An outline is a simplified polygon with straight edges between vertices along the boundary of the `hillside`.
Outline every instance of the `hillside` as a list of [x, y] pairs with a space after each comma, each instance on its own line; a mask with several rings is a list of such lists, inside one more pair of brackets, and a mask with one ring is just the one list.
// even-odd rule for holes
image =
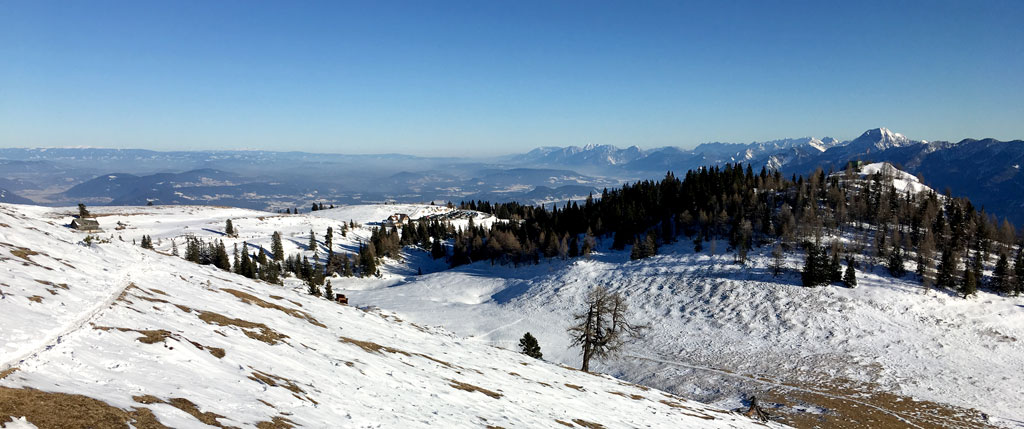
[[[111, 242], [86, 244], [82, 234], [64, 228], [69, 210], [0, 204], [0, 269], [7, 273], [0, 285], [0, 351], [0, 421], [22, 418], [34, 427], [205, 427], [496, 427], [744, 427], [762, 425], [728, 412], [606, 376], [586, 374], [458, 337], [444, 330], [416, 324], [390, 312], [343, 306], [284, 287], [263, 283], [121, 242], [113, 233], [124, 234], [126, 230], [100, 234], [100, 238], [114, 237]], [[221, 217], [259, 214], [236, 209], [160, 208], [125, 209], [120, 215], [170, 234]]]

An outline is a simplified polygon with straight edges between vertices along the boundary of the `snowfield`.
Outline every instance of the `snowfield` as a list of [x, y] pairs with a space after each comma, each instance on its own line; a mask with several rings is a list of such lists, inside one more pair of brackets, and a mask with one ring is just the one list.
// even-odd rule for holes
[[[584, 373], [489, 345], [479, 338], [464, 338], [447, 330], [416, 323], [405, 314], [343, 306], [302, 293], [301, 284], [270, 285], [167, 255], [171, 238], [194, 232], [198, 236], [218, 236], [229, 217], [241, 231], [240, 240], [262, 243], [275, 230], [298, 236], [312, 228], [318, 233], [348, 218], [367, 225], [396, 207], [388, 206], [344, 208], [307, 215], [277, 215], [230, 208], [168, 207], [103, 208], [93, 210], [106, 231], [95, 235], [110, 242], [85, 244], [83, 234], [66, 228], [72, 210], [0, 204], [0, 362], [0, 423], [13, 427], [65, 427], [72, 424], [97, 427], [228, 427], [593, 427], [710, 428], [770, 426], [718, 408], [607, 376]], [[494, 306], [493, 294], [508, 289], [495, 283], [444, 297], [470, 309]], [[375, 293], [387, 282], [404, 282], [409, 268], [389, 268], [382, 279], [351, 281]], [[145, 233], [160, 242], [158, 251], [145, 250], [130, 243]], [[348, 237], [334, 237], [338, 247], [348, 247], [369, 232], [361, 228]], [[298, 238], [289, 251], [309, 251]], [[554, 337], [554, 325], [541, 338]], [[443, 280], [442, 273], [422, 277]]]
[[[743, 407], [748, 396], [757, 396], [780, 421], [804, 427], [1015, 427], [1024, 424], [1024, 342], [1024, 297], [1001, 297], [986, 291], [966, 301], [942, 290], [925, 291], [911, 275], [895, 280], [881, 267], [861, 266], [857, 289], [800, 287], [801, 253], [788, 254], [786, 274], [771, 277], [769, 249], [753, 249], [746, 266], [735, 264], [723, 241], [695, 255], [689, 241], [665, 246], [652, 258], [630, 262], [629, 251], [608, 251], [609, 238], [590, 259], [544, 260], [538, 265], [511, 267], [481, 262], [453, 269], [418, 248], [405, 248], [402, 261], [385, 260], [380, 278], [331, 278], [335, 292], [347, 294], [353, 306], [384, 309], [365, 312], [308, 297], [300, 281], [289, 277], [285, 287], [267, 285], [132, 246], [144, 234], [152, 236], [158, 252], [169, 253], [174, 238], [183, 253], [183, 235], [223, 239], [230, 250], [233, 244], [269, 247], [272, 232], [282, 232], [286, 253], [314, 256], [308, 246], [310, 228], [317, 234], [319, 258], [327, 254], [322, 239], [328, 225], [334, 228], [334, 251], [354, 253], [373, 227], [394, 213], [446, 217], [459, 227], [501, 221], [487, 215], [427, 205], [364, 205], [293, 215], [214, 207], [93, 207], [110, 243], [90, 246], [74, 245], [84, 235], [62, 228], [74, 210], [5, 205], [0, 216], [3, 247], [41, 251], [61, 259], [32, 254], [32, 263], [0, 252], [13, 281], [2, 281], [3, 363], [20, 368], [0, 384], [84, 393], [121, 408], [135, 406], [130, 397], [146, 393], [165, 399], [186, 388], [180, 380], [200, 368], [218, 378], [201, 388], [188, 388], [190, 400], [240, 426], [283, 416], [310, 428], [338, 420], [342, 426], [413, 426], [458, 421], [457, 426], [549, 427], [577, 408], [607, 427], [666, 427], [668, 416], [648, 390], [644, 406], [655, 406], [633, 421], [567, 405], [531, 420], [514, 410], [505, 421], [479, 390], [472, 411], [452, 412], [450, 380], [467, 383], [528, 404], [526, 391], [543, 396], [544, 407], [561, 405], [562, 397], [585, 393], [572, 388], [555, 392], [524, 390], [517, 380], [532, 386], [582, 386], [586, 392], [628, 392], [583, 382], [619, 383], [601, 376], [561, 382], [544, 377], [582, 377], [581, 373], [538, 363], [491, 346], [515, 351], [524, 332], [537, 336], [546, 360], [578, 368], [581, 359], [565, 332], [588, 290], [598, 284], [625, 294], [638, 322], [651, 325], [645, 336], [618, 358], [591, 364], [598, 372], [728, 409]], [[207, 323], [196, 317], [210, 310], [229, 318], [257, 322], [290, 337], [273, 346], [251, 341], [244, 329]], [[377, 396], [376, 420], [364, 413], [324, 411], [351, 395]], [[303, 317], [245, 302], [227, 288], [303, 313], [328, 327], [322, 329]], [[156, 344], [138, 343], [139, 332], [91, 329], [92, 326], [165, 331], [175, 334]], [[290, 380], [302, 393], [250, 381], [256, 370]], [[369, 352], [335, 340], [344, 336], [399, 351]], [[155, 380], [119, 382], [119, 372], [168, 374]], [[148, 405], [160, 419], [186, 416], [167, 404]], [[222, 359], [194, 347], [189, 341], [226, 350]], [[354, 375], [371, 377], [373, 388], [345, 384]], [[238, 238], [222, 236], [226, 218], [241, 232]], [[606, 400], [618, 407], [637, 406], [616, 393]], [[350, 220], [362, 225], [341, 237], [340, 226]], [[126, 362], [113, 351], [120, 347], [138, 353]], [[284, 412], [250, 404], [258, 396]], [[274, 394], [270, 399], [250, 391], [259, 387]], [[126, 284], [137, 284], [118, 300]]]

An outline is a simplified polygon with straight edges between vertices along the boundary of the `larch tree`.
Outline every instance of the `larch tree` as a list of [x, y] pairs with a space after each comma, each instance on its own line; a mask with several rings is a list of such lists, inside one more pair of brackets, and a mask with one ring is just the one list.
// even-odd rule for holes
[[647, 327], [631, 323], [628, 319], [628, 306], [623, 296], [619, 293], [611, 293], [601, 286], [596, 286], [589, 292], [585, 301], [585, 310], [573, 316], [576, 323], [568, 329], [572, 340], [572, 346], [580, 346], [583, 359], [581, 370], [589, 373], [591, 359], [602, 359], [615, 354], [621, 350], [628, 340], [640, 336]]

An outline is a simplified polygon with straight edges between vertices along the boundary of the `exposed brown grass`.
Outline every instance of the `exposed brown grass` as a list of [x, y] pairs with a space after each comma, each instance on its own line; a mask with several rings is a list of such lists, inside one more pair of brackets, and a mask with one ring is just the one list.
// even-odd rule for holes
[[268, 421], [259, 422], [255, 425], [259, 429], [291, 429], [295, 427], [295, 423], [287, 418], [280, 416], [274, 416], [271, 421], [267, 422]]
[[609, 391], [609, 393], [627, 398], [635, 400], [641, 400], [646, 399], [644, 396], [636, 394], [627, 394], [623, 392], [613, 391]]
[[585, 390], [582, 386], [570, 384], [566, 383], [565, 386], [579, 391], [582, 392], [586, 391]]
[[69, 288], [69, 286], [65, 283], [56, 284], [56, 283], [49, 281], [37, 279], [35, 279], [36, 282], [45, 285], [53, 287], [57, 287], [66, 290], [70, 289]]
[[239, 319], [229, 318], [220, 314], [208, 311], [200, 311], [199, 318], [209, 324], [213, 324], [223, 326], [234, 326], [240, 328], [246, 336], [256, 340], [264, 342], [271, 345], [277, 344], [289, 336], [277, 332], [261, 323], [257, 323]]
[[160, 289], [150, 288], [150, 291], [157, 293], [162, 295], [169, 296], [168, 294], [161, 290]]
[[139, 429], [166, 429], [167, 427], [159, 422], [149, 409], [143, 408], [123, 410], [96, 399], [81, 395], [41, 391], [29, 388], [12, 388], [0, 386], [0, 414], [7, 416], [23, 416], [31, 423], [40, 428], [65, 428], [70, 429], [103, 428], [128, 428], [129, 424]]
[[18, 370], [18, 368], [16, 367], [11, 367], [5, 370], [1, 371], [0, 372], [0, 380], [1, 380], [12, 374]]
[[591, 422], [581, 419], [573, 419], [573, 422], [580, 426], [592, 429], [603, 429], [606, 427], [597, 423]]
[[229, 429], [239, 429], [232, 426], [226, 426], [220, 423], [217, 419], [224, 417], [220, 415], [212, 412], [203, 412], [192, 402], [185, 398], [171, 398], [167, 401], [149, 394], [148, 395], [134, 396], [131, 398], [136, 402], [144, 404], [165, 404], [170, 405], [194, 417], [202, 423], [220, 428]]
[[157, 330], [141, 330], [129, 328], [102, 326], [94, 326], [93, 329], [104, 331], [117, 330], [123, 332], [135, 332], [143, 335], [135, 339], [138, 341], [147, 344], [152, 344], [165, 341], [168, 338], [172, 337], [174, 335], [169, 331], [161, 329]]
[[561, 420], [555, 419], [555, 422], [568, 427], [573, 427], [575, 426], [571, 423], [566, 422]]
[[40, 303], [42, 302], [44, 298], [43, 297], [38, 295], [35, 295], [30, 297], [29, 296], [28, 300], [33, 302]]
[[248, 293], [234, 289], [223, 289], [223, 291], [232, 295], [238, 298], [242, 301], [248, 304], [256, 305], [260, 307], [274, 309], [285, 313], [293, 317], [305, 320], [314, 325], [319, 327], [326, 328], [326, 326], [321, 323], [304, 311], [286, 307], [265, 301]]
[[298, 386], [293, 380], [271, 374], [254, 369], [254, 372], [248, 377], [251, 379], [275, 387], [282, 387], [294, 393], [305, 393], [305, 391]]
[[498, 399], [502, 397], [501, 393], [496, 392], [476, 386], [466, 383], [455, 380], [449, 380], [449, 385], [454, 388], [460, 390], [471, 392], [479, 392], [484, 394], [495, 399]]
[[32, 250], [28, 248], [17, 246], [12, 246], [10, 253], [14, 256], [22, 259], [29, 262], [33, 262], [30, 257], [31, 256], [39, 255], [40, 253]]

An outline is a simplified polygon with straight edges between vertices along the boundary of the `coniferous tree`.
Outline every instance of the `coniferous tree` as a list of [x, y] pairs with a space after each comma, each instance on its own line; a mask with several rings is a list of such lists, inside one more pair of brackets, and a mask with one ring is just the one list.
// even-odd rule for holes
[[972, 266], [968, 265], [965, 269], [962, 282], [958, 292], [965, 298], [971, 295], [975, 295], [977, 290], [977, 278]]
[[227, 219], [226, 221], [225, 228], [225, 234], [230, 237], [234, 237], [236, 235], [234, 230], [233, 223], [231, 219]]
[[328, 255], [333, 254], [333, 228], [329, 226], [327, 229], [324, 240], [324, 244], [327, 249]]
[[272, 244], [271, 251], [273, 255], [273, 260], [279, 262], [284, 260], [284, 252], [282, 240], [280, 232], [276, 231], [272, 234]]
[[317, 252], [317, 244], [314, 231], [311, 228], [310, 232], [310, 236], [308, 244], [308, 249], [314, 253], [314, 256]]
[[1024, 245], [1021, 245], [1014, 263], [1014, 286], [1013, 295], [1019, 295], [1024, 292]]
[[891, 275], [898, 278], [903, 277], [906, 273], [902, 249], [895, 245], [889, 252], [887, 267]]
[[173, 256], [179, 256], [179, 251], [177, 246], [175, 240], [172, 239], [171, 241], [172, 245], [172, 252], [171, 252]]
[[445, 257], [446, 253], [441, 243], [439, 238], [433, 238], [431, 246], [431, 255], [434, 260], [439, 259]]
[[377, 258], [373, 243], [367, 243], [359, 249], [359, 263], [360, 273], [362, 277], [368, 277], [377, 274]]
[[585, 311], [572, 315], [577, 323], [568, 329], [572, 337], [572, 345], [581, 347], [583, 359], [581, 370], [588, 373], [590, 361], [594, 358], [600, 359], [618, 353], [629, 338], [639, 336], [646, 327], [631, 323], [628, 319], [628, 306], [623, 296], [619, 293], [611, 293], [600, 285], [591, 290], [585, 301]]
[[327, 299], [333, 301], [335, 297], [333, 291], [330, 279], [327, 279], [325, 284], [323, 297]]
[[841, 268], [838, 249], [833, 250], [831, 260], [828, 271], [830, 283], [837, 283], [842, 281], [843, 277], [842, 266]]
[[87, 209], [85, 204], [83, 203], [78, 203], [79, 218], [83, 219], [85, 218], [92, 217], [90, 213]]
[[307, 290], [310, 295], [316, 296], [320, 296], [320, 290], [318, 285], [313, 278], [306, 279], [307, 286]]
[[543, 356], [537, 339], [528, 332], [520, 339], [519, 344], [521, 352], [526, 355], [536, 359], [542, 359]]
[[957, 265], [956, 258], [952, 249], [950, 247], [942, 250], [941, 258], [936, 278], [936, 284], [941, 287], [953, 290], [957, 289], [956, 280], [956, 275]]
[[784, 257], [783, 253], [782, 248], [778, 243], [772, 249], [772, 265], [771, 263], [772, 273], [773, 277], [777, 277], [782, 274], [784, 266]]
[[853, 288], [857, 286], [856, 274], [855, 271], [854, 264], [852, 259], [847, 259], [847, 266], [842, 280], [845, 287], [849, 288]]
[[989, 287], [998, 292], [1006, 294], [1011, 294], [1014, 288], [1012, 283], [1011, 274], [1012, 274], [1006, 254], [1001, 252], [998, 260], [994, 268]]

